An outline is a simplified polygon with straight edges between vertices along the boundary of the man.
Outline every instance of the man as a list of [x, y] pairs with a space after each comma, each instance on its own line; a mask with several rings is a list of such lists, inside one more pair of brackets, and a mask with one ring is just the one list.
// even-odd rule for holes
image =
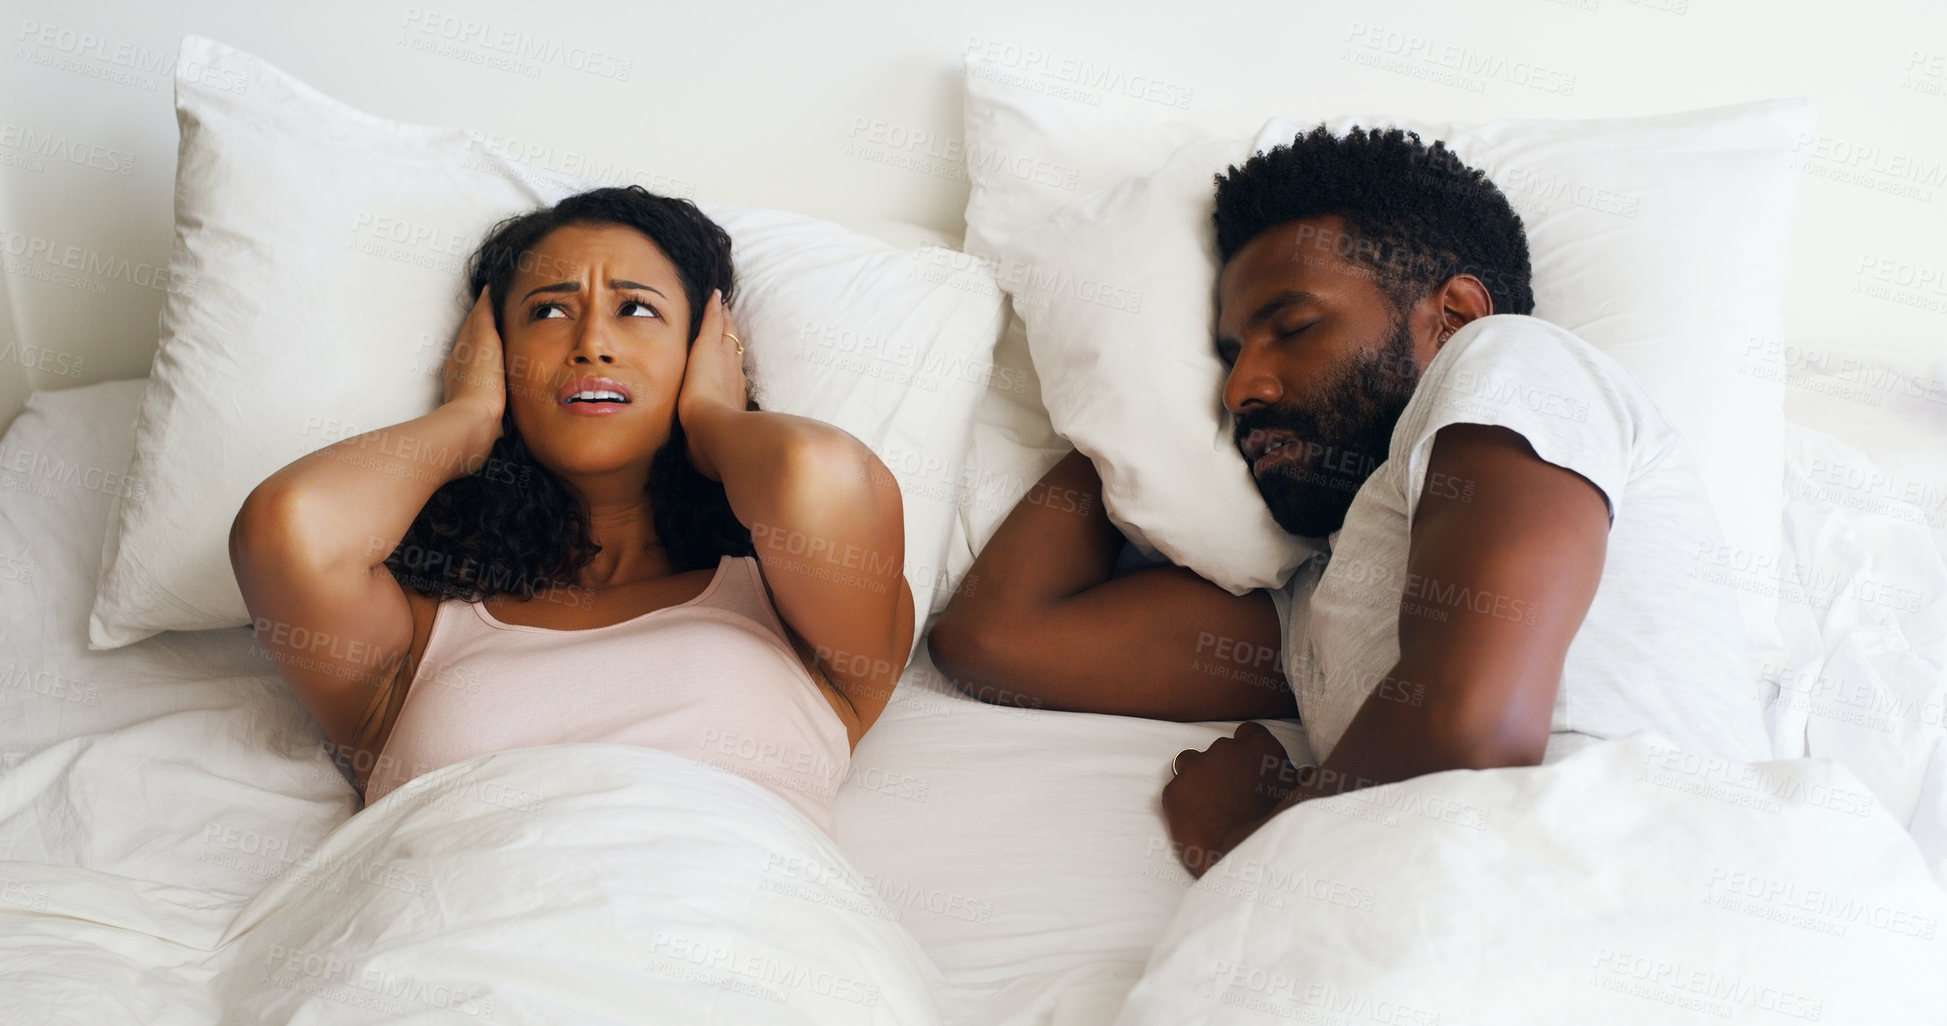
[[[1274, 814], [1303, 800], [1450, 769], [1537, 765], [1593, 741], [1651, 728], [1700, 753], [1751, 760], [1769, 756], [1734, 596], [1724, 586], [1691, 575], [1681, 556], [1719, 533], [1689, 450], [1632, 378], [1612, 360], [1564, 330], [1526, 316], [1534, 309], [1524, 228], [1500, 190], [1441, 145], [1393, 129], [1334, 136], [1321, 126], [1218, 177], [1214, 218], [1220, 266], [1215, 346], [1229, 368], [1222, 397], [1259, 490], [1280, 527], [1328, 546], [1282, 590], [1235, 596], [1177, 566], [1112, 576], [1121, 540], [1100, 509], [1099, 482], [1085, 458], [1070, 453], [1002, 524], [930, 638], [935, 661], [964, 686], [1029, 695], [1050, 707], [1194, 720], [1290, 715], [1289, 681], [1320, 766], [1296, 769], [1267, 729], [1248, 722], [1204, 752], [1182, 752], [1162, 806], [1184, 862], [1197, 876]], [[1219, 651], [1282, 654], [1282, 672], [1231, 673]]]

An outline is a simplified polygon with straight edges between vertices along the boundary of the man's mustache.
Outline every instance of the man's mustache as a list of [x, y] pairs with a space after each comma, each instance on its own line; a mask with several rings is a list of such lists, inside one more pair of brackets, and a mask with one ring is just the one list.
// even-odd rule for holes
[[1267, 406], [1253, 409], [1234, 417], [1234, 441], [1240, 449], [1253, 434], [1274, 431], [1292, 434], [1298, 441], [1316, 441], [1319, 436], [1319, 421], [1308, 412], [1296, 407]]

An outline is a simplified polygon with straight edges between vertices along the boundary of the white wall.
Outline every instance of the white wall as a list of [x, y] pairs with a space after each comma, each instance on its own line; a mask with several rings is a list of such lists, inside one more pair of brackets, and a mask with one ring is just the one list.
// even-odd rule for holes
[[[12, 358], [0, 358], [0, 425], [8, 424], [36, 385], [29, 367], [31, 361], [19, 358], [21, 353], [12, 301], [10, 295], [10, 275], [0, 274], [0, 354], [11, 354]], [[15, 223], [7, 216], [4, 194], [0, 192], [0, 225]]]
[[[179, 36], [193, 31], [251, 51], [350, 104], [396, 119], [459, 125], [548, 148], [540, 163], [592, 158], [652, 187], [716, 200], [785, 207], [839, 219], [904, 219], [958, 234], [967, 187], [946, 154], [960, 137], [958, 62], [973, 39], [1012, 49], [1024, 73], [1053, 79], [1064, 61], [1160, 80], [1190, 95], [1189, 116], [1252, 126], [1271, 112], [1394, 111], [1449, 118], [1604, 116], [1659, 112], [1778, 95], [1810, 95], [1822, 101], [1822, 130], [1799, 154], [1808, 168], [1791, 268], [1790, 343], [1826, 349], [1873, 348], [1874, 359], [1947, 378], [1947, 99], [1947, 4], [1922, 0], [1858, 0], [1847, 4], [1750, 0], [1474, 0], [1470, 2], [1294, 2], [1290, 0], [969, 0], [923, 5], [907, 0], [610, 1], [540, 4], [501, 0], [379, 0], [291, 5], [243, 0], [8, 0], [0, 28], [0, 243], [13, 344], [0, 353], [0, 424], [11, 419], [25, 391], [148, 373], [163, 295], [148, 281], [170, 254], [175, 143], [171, 72]], [[1459, 50], [1547, 67], [1574, 80], [1571, 96], [1518, 85], [1504, 76], [1458, 87], [1352, 62], [1353, 50], [1388, 52], [1397, 40], [1403, 68], [1429, 70], [1424, 54]], [[489, 34], [519, 32], [629, 62], [626, 80], [550, 63], [510, 71], [475, 63], [493, 50], [456, 36], [468, 22]], [[847, 153], [863, 126], [877, 121], [927, 136], [913, 168], [894, 167]], [[1894, 278], [1883, 296], [1854, 291], [1881, 272]], [[1947, 427], [1947, 404], [1919, 409]]]

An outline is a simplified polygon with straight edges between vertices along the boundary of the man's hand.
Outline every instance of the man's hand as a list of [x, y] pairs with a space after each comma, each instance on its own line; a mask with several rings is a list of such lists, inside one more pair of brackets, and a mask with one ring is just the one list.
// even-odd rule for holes
[[1217, 739], [1205, 752], [1186, 748], [1175, 760], [1176, 775], [1162, 790], [1162, 804], [1171, 837], [1187, 869], [1198, 878], [1271, 816], [1292, 791], [1299, 776], [1282, 744], [1261, 723], [1244, 721], [1231, 737]]

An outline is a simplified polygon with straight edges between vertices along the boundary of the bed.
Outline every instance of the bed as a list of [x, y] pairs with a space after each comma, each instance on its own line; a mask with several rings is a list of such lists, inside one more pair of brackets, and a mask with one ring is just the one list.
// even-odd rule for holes
[[[211, 951], [244, 904], [353, 813], [351, 794], [316, 748], [315, 727], [255, 649], [248, 629], [167, 634], [124, 650], [90, 653], [82, 641], [109, 499], [98, 471], [126, 460], [139, 382], [119, 381], [36, 395], [0, 445], [0, 465], [12, 467], [0, 530], [5, 566], [6, 736], [0, 794], [6, 849], [0, 959], [9, 1022], [210, 1023], [219, 1017], [206, 986]], [[1192, 882], [1169, 852], [1155, 798], [1176, 750], [1205, 743], [1223, 729], [979, 704], [947, 687], [922, 653], [902, 679], [900, 697], [861, 747], [838, 804], [838, 841], [869, 877], [875, 894], [937, 964], [957, 1022], [1108, 1022]], [[1787, 691], [1773, 729], [1807, 738], [1817, 752], [1850, 766], [1926, 853], [1936, 875], [1947, 875], [1947, 771], [1939, 745], [1947, 630], [1939, 602], [1895, 614], [1855, 598], [1821, 610], [1788, 604], [1795, 659], [1773, 671]], [[1849, 452], [1829, 435], [1793, 428], [1793, 485], [1785, 529], [1799, 559], [1843, 580], [1897, 564], [1936, 597], [1947, 593], [1947, 571], [1924, 529], [1819, 499], [1805, 468]]]
[[[1174, 753], [1228, 732], [1231, 724], [1178, 724], [978, 703], [949, 685], [920, 646], [885, 716], [861, 744], [837, 801], [835, 849], [816, 838], [687, 832], [690, 843], [765, 853], [751, 865], [771, 903], [726, 930], [799, 925], [833, 950], [729, 957], [673, 927], [645, 936], [575, 918], [543, 943], [519, 928], [548, 921], [541, 907], [496, 905], [521, 887], [427, 888], [427, 874], [501, 880], [579, 859], [622, 878], [638, 863], [605, 847], [640, 827], [600, 798], [638, 786], [595, 765], [544, 803], [523, 788], [549, 769], [518, 758], [416, 784], [421, 800], [388, 819], [364, 815], [247, 627], [167, 632], [109, 651], [87, 644], [111, 516], [127, 492], [144, 379], [127, 356], [97, 360], [87, 379], [55, 372], [44, 356], [128, 350], [71, 300], [73, 327], [42, 321], [35, 375], [11, 378], [24, 400], [0, 442], [0, 960], [0, 1021], [30, 1023], [489, 1021], [947, 1022], [969, 1026], [1214, 1021], [1408, 1022], [1545, 1021], [1562, 1008], [1597, 1009], [1587, 1021], [1939, 1022], [1942, 1005], [1921, 995], [1947, 944], [1937, 927], [1947, 905], [1947, 491], [1947, 409], [1924, 389], [1863, 403], [1850, 365], [1802, 360], [1787, 395], [1778, 554], [1809, 586], [1779, 600], [1774, 624], [1785, 645], [1752, 669], [1778, 759], [1759, 775], [1688, 763], [1643, 737], [1546, 770], [1451, 776], [1305, 811], [1195, 886], [1171, 850], [1156, 799]], [[1065, 445], [1030, 393], [985, 391], [965, 447], [979, 478], [1003, 483], [963, 508], [952, 539], [969, 553]], [[400, 896], [474, 907], [463, 943], [395, 946], [393, 970], [347, 965], [277, 933], [279, 916], [354, 948], [403, 935], [410, 925], [353, 916], [320, 865]], [[1937, 324], [1889, 316], [1852, 324], [1843, 349], [1938, 380]], [[912, 216], [894, 199], [875, 211], [827, 211], [896, 246], [960, 248], [950, 220]], [[463, 815], [488, 794], [530, 832], [495, 850], [518, 859], [456, 867], [438, 852], [479, 838]], [[629, 798], [666, 822], [712, 822], [708, 807], [746, 799], [701, 780], [690, 797]], [[1565, 945], [1537, 895], [1579, 902], [1608, 932]], [[1017, 320], [993, 352], [993, 370], [1031, 374], [1033, 361]], [[614, 899], [652, 909], [682, 903], [649, 883]], [[1670, 936], [1699, 906], [1718, 928], [1703, 940]], [[794, 978], [791, 960], [830, 956], [836, 968]], [[1525, 986], [1495, 987], [1478, 969], [1490, 963]], [[592, 832], [565, 842], [554, 827], [572, 818]], [[1427, 12], [1389, 12], [1409, 25], [1441, 27]], [[1496, 876], [1493, 860], [1519, 856], [1524, 873]], [[1288, 748], [1304, 750], [1301, 728], [1278, 724]], [[548, 945], [584, 943], [580, 962]], [[1625, 16], [1682, 17], [1668, 6]]]

